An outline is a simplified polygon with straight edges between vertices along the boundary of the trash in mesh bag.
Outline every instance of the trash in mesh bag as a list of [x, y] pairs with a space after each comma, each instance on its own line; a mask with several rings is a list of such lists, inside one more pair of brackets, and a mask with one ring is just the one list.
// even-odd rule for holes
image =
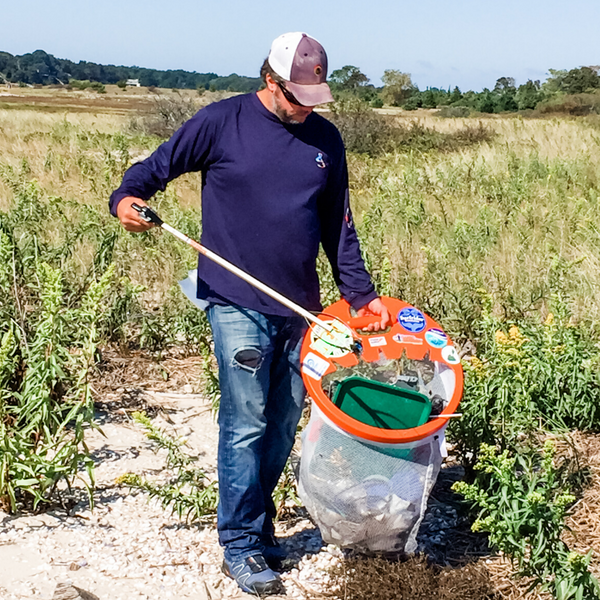
[[416, 537], [427, 506], [428, 497], [439, 473], [443, 459], [442, 453], [443, 431], [413, 443], [383, 446], [368, 443], [344, 432], [329, 421], [313, 402], [309, 424], [302, 435], [302, 456], [299, 469], [298, 486], [301, 499], [317, 525], [325, 542], [360, 550], [413, 553], [417, 549]]
[[349, 305], [343, 300], [327, 308], [320, 318], [338, 319], [335, 328], [343, 330], [342, 322], [347, 324], [348, 336], [357, 342], [351, 348], [340, 342], [327, 344], [315, 333], [306, 335], [302, 349], [302, 377], [312, 401], [311, 417], [302, 437], [302, 453], [297, 475], [299, 495], [327, 543], [363, 551], [413, 553], [417, 548], [416, 537], [427, 507], [428, 499], [446, 455], [444, 434], [449, 418], [453, 418], [462, 394], [463, 376], [459, 357], [449, 338], [430, 317], [400, 300], [383, 297], [383, 301], [396, 319], [385, 331], [372, 334], [360, 330], [365, 321], [353, 321]]

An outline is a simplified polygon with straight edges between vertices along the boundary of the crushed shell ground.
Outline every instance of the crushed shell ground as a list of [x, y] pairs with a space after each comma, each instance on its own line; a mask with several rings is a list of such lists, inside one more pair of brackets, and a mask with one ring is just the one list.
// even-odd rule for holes
[[[82, 482], [78, 482], [68, 497], [68, 508], [54, 507], [45, 513], [10, 516], [0, 510], [0, 600], [83, 598], [106, 600], [186, 599], [201, 600], [252, 597], [240, 592], [235, 584], [220, 573], [222, 556], [212, 518], [202, 525], [186, 525], [141, 494], [116, 485], [117, 477], [129, 471], [159, 480], [169, 477], [162, 467], [164, 457], [156, 454], [140, 429], [129, 417], [133, 410], [145, 409], [155, 423], [188, 440], [189, 451], [196, 454], [209, 476], [215, 475], [217, 428], [209, 403], [200, 392], [200, 359], [171, 356], [159, 364], [140, 354], [125, 357], [106, 351], [104, 370], [94, 384], [101, 430], [90, 431], [88, 439], [96, 465], [95, 509], [90, 510]], [[324, 543], [305, 510], [289, 504], [276, 532], [294, 559], [295, 567], [282, 575], [288, 598], [326, 598], [382, 600], [402, 599], [479, 600], [486, 598], [508, 600], [549, 598], [529, 591], [527, 581], [513, 579], [510, 562], [490, 552], [484, 536], [472, 533], [458, 497], [449, 488], [461, 475], [461, 469], [450, 462], [443, 470], [434, 489], [419, 536], [421, 556], [407, 561], [389, 562], [377, 557], [359, 557]], [[569, 522], [568, 544], [581, 551], [600, 550], [600, 471], [599, 436], [575, 434], [571, 445], [564, 443], [563, 453], [576, 453], [588, 468], [588, 485]], [[597, 560], [592, 564], [596, 575], [600, 574]]]

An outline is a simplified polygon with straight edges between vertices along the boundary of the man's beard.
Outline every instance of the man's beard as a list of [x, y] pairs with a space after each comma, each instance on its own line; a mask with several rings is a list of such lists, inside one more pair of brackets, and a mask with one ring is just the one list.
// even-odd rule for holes
[[289, 115], [285, 109], [281, 105], [279, 101], [275, 95], [272, 95], [272, 104], [273, 112], [283, 123], [288, 124], [300, 124], [304, 121], [299, 121], [293, 117]]

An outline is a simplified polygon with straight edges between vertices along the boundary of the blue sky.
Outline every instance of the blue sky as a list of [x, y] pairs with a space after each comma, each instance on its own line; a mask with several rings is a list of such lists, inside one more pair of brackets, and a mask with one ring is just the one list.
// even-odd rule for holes
[[458, 85], [462, 90], [492, 87], [500, 76], [513, 76], [519, 84], [529, 79], [546, 79], [549, 68], [564, 69], [600, 64], [600, 2], [596, 0], [503, 0], [493, 3], [482, 0], [381, 0], [377, 2], [341, 0], [290, 2], [226, 0], [161, 0], [21, 0], [12, 3], [7, 0], [1, 10], [0, 50], [20, 55], [40, 48], [60, 58], [165, 69], [176, 69], [256, 76], [273, 38], [287, 31], [306, 31], [321, 41], [328, 53], [331, 71], [348, 64], [358, 66], [377, 86], [385, 69], [396, 69], [411, 73], [414, 82], [422, 89], [428, 86], [448, 87]]

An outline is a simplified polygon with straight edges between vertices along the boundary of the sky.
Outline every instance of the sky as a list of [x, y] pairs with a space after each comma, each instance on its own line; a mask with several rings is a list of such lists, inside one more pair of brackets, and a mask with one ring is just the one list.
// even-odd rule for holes
[[256, 76], [274, 38], [287, 31], [304, 31], [319, 40], [328, 52], [329, 72], [349, 64], [357, 67], [377, 86], [382, 86], [381, 77], [387, 68], [410, 73], [418, 88], [458, 86], [462, 91], [492, 88], [499, 77], [514, 77], [518, 83], [549, 77], [548, 69], [566, 69], [600, 64], [600, 0], [501, 0], [493, 3], [480, 0], [380, 0], [372, 4], [366, 0], [289, 1], [197, 0], [20, 0], [16, 2], [2, 1], [1, 8], [0, 51], [22, 54], [41, 49], [59, 58], [129, 66], [209, 72]]

